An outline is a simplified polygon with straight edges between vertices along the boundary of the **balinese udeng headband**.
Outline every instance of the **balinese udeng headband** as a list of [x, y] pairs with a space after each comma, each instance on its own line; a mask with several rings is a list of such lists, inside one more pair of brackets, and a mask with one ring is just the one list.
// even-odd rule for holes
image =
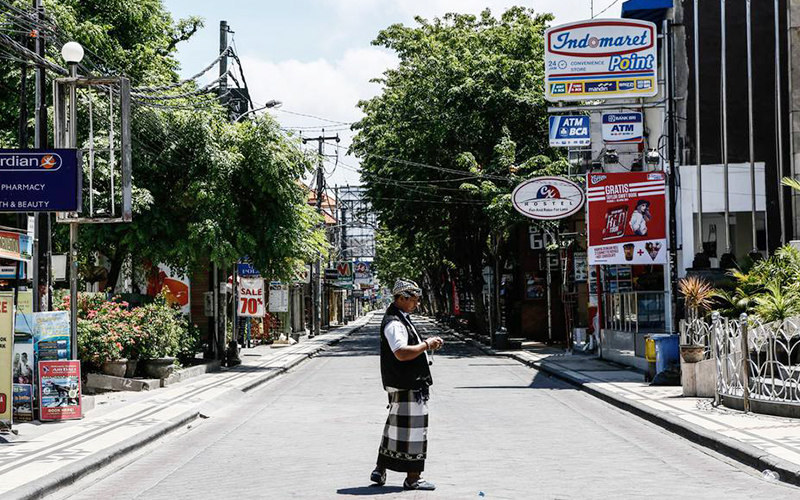
[[416, 283], [410, 280], [398, 279], [395, 284], [392, 291], [393, 295], [396, 296], [401, 295], [407, 298], [414, 296], [418, 297], [422, 295], [422, 291]]

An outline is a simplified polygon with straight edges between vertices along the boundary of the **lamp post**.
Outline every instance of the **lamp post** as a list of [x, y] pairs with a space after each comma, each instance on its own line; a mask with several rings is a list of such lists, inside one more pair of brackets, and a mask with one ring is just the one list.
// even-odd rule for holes
[[247, 111], [239, 116], [234, 122], [238, 122], [244, 117], [250, 114], [266, 109], [273, 108], [277, 108], [281, 107], [283, 103], [280, 101], [274, 100], [270, 100], [262, 107]]
[[[78, 222], [70, 222], [70, 291], [71, 359], [77, 359], [77, 326], [78, 272], [77, 247], [78, 235]], [[73, 81], [70, 86], [69, 95], [69, 119], [68, 148], [77, 148], [77, 84]], [[71, 79], [77, 79], [77, 64], [83, 59], [84, 51], [81, 45], [76, 42], [68, 42], [62, 47], [61, 55], [68, 64]]]

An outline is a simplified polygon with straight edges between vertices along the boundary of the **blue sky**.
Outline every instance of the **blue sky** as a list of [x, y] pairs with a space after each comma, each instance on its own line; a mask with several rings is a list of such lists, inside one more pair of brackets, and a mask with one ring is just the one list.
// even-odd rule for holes
[[[556, 16], [555, 25], [590, 17], [590, 0], [530, 0], [520, 1], [496, 0], [298, 0], [292, 1], [220, 0], [163, 0], [175, 19], [196, 15], [203, 17], [207, 25], [189, 41], [178, 46], [183, 76], [191, 76], [216, 57], [219, 49], [219, 21], [225, 19], [230, 25], [254, 101], [261, 104], [273, 98], [284, 102], [282, 109], [270, 112], [286, 127], [325, 127], [329, 130], [342, 127], [326, 121], [297, 115], [289, 112], [311, 115], [337, 122], [353, 122], [361, 116], [355, 104], [380, 92], [379, 86], [368, 82], [395, 63], [394, 54], [370, 45], [378, 31], [394, 23], [413, 24], [415, 14], [429, 18], [449, 12], [477, 13], [489, 6], [497, 16], [511, 5], [522, 5], [543, 12], [551, 12]], [[331, 184], [358, 184], [357, 159], [342, 156], [339, 166], [327, 180]], [[594, 0], [596, 12], [613, 5], [602, 17], [619, 17], [621, 0]], [[342, 136], [342, 145], [349, 145], [351, 136], [347, 130], [337, 130]], [[321, 130], [306, 129], [306, 135], [317, 135]]]

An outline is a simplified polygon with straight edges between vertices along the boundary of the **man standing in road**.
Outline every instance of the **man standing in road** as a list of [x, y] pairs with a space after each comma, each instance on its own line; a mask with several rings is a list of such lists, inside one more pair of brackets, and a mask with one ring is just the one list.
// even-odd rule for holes
[[381, 372], [383, 385], [388, 394], [389, 412], [378, 454], [377, 466], [371, 475], [371, 481], [379, 485], [386, 484], [386, 469], [407, 473], [403, 486], [407, 490], [435, 490], [435, 485], [420, 478], [427, 452], [427, 440], [429, 387], [432, 383], [428, 351], [440, 348], [444, 342], [439, 336], [422, 340], [410, 319], [410, 315], [418, 305], [422, 291], [414, 281], [400, 279], [396, 282], [393, 289], [394, 302], [387, 309], [381, 325]]

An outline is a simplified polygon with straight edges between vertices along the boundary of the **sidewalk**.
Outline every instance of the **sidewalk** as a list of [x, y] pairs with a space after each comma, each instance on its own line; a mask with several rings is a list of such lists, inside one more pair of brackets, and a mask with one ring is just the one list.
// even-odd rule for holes
[[80, 420], [51, 423], [29, 423], [14, 425], [19, 434], [11, 443], [0, 444], [0, 500], [37, 498], [61, 488], [172, 431], [188, 425], [193, 421], [237, 400], [242, 394], [284, 373], [329, 346], [338, 342], [366, 324], [372, 315], [368, 314], [346, 326], [333, 329], [322, 335], [288, 347], [274, 348], [263, 346], [242, 350], [240, 366], [201, 376], [151, 392], [133, 393], [115, 393]]
[[[714, 450], [761, 471], [768, 469], [778, 473], [781, 481], [800, 485], [800, 420], [749, 413], [713, 406], [713, 400], [705, 398], [682, 397], [682, 387], [666, 386], [651, 386], [645, 383], [642, 372], [588, 355], [570, 355], [563, 350], [540, 345], [517, 351], [495, 351], [472, 339], [467, 340], [487, 353], [509, 357], [536, 369], [575, 384], [588, 393], [647, 420], [696, 443]], [[446, 332], [461, 336], [448, 328]]]

